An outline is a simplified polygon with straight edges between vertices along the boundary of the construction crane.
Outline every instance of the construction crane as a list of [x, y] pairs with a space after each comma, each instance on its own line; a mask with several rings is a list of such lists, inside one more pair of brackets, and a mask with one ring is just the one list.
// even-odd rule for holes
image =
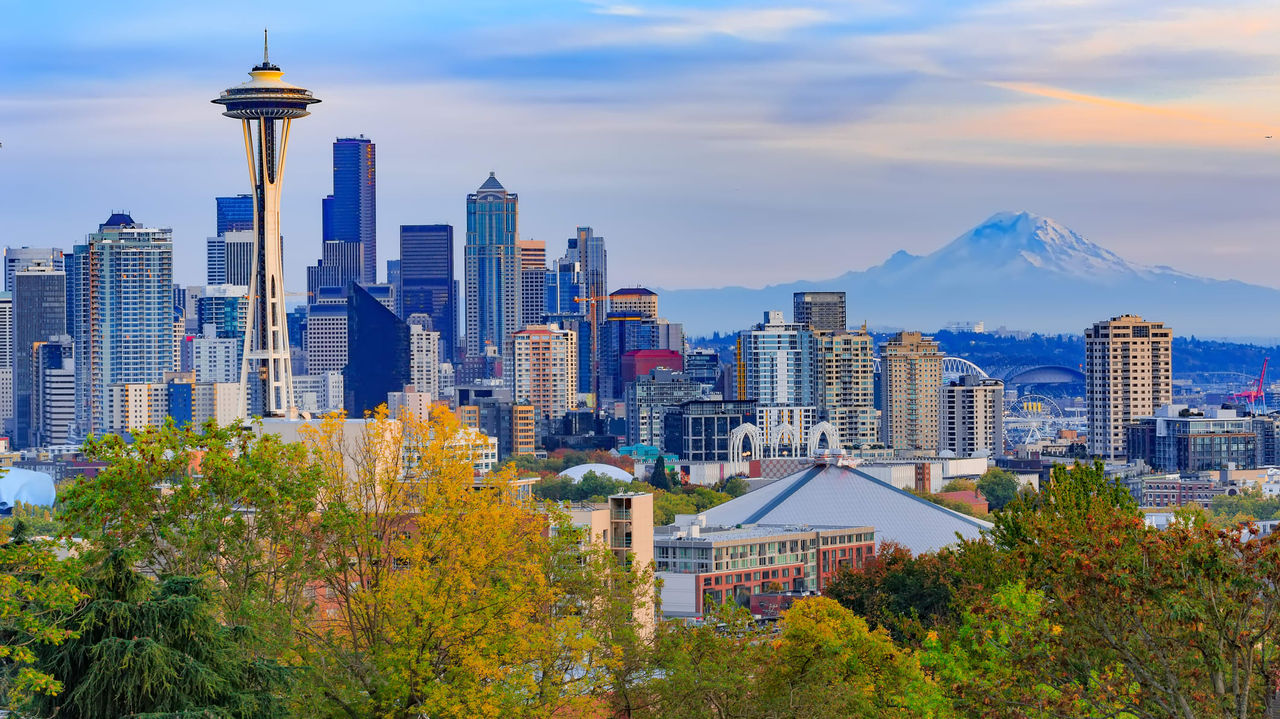
[[1231, 399], [1242, 399], [1246, 401], [1251, 411], [1266, 413], [1265, 390], [1265, 376], [1269, 358], [1264, 358], [1261, 372], [1255, 387], [1253, 389], [1233, 394]]
[[599, 328], [597, 307], [600, 303], [607, 302], [610, 297], [604, 296], [574, 297], [574, 303], [586, 303], [590, 314], [591, 334], [591, 375], [592, 389], [596, 410], [600, 411], [600, 394], [598, 364], [598, 344]]

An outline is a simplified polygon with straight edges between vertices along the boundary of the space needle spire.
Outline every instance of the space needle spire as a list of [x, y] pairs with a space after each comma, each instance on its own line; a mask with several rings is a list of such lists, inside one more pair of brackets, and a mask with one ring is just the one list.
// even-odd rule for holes
[[248, 297], [248, 315], [245, 328], [243, 360], [241, 370], [241, 395], [250, 415], [266, 417], [288, 417], [295, 414], [284, 288], [279, 212], [281, 184], [291, 121], [309, 115], [308, 106], [320, 102], [307, 90], [281, 81], [283, 72], [269, 61], [266, 30], [264, 28], [264, 56], [262, 64], [252, 68], [250, 81], [224, 91], [211, 102], [224, 106], [224, 115], [241, 121], [250, 176], [254, 191], [254, 224], [256, 236]]

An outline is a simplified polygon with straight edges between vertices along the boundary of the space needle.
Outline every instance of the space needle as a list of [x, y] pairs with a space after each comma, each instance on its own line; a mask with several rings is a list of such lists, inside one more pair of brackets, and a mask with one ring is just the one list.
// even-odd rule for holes
[[309, 115], [308, 106], [320, 102], [308, 90], [283, 82], [281, 68], [269, 62], [265, 30], [263, 63], [252, 68], [250, 81], [226, 90], [211, 102], [224, 106], [224, 115], [241, 121], [251, 181], [254, 188], [254, 223], [256, 235], [240, 381], [242, 406], [249, 407], [249, 414], [264, 417], [291, 417], [295, 414], [283, 277], [282, 246], [279, 223], [280, 191], [291, 121]]

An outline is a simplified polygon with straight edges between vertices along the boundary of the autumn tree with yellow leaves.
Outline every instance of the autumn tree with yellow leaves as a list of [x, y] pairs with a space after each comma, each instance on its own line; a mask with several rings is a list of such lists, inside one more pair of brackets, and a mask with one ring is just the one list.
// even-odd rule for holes
[[[472, 467], [473, 434], [442, 410], [423, 420], [410, 415], [390, 417], [383, 410], [355, 424], [333, 415], [308, 430], [306, 440], [323, 475], [319, 515], [321, 572], [310, 587], [316, 604], [312, 620], [299, 627], [305, 661], [318, 677], [305, 688], [314, 716], [412, 718], [423, 716], [512, 717], [570, 716], [598, 705], [598, 689], [610, 681], [612, 642], [631, 641], [623, 630], [638, 592], [610, 567], [618, 563], [571, 528], [563, 516], [516, 492], [512, 468], [496, 470], [478, 482]], [[610, 628], [609, 618], [626, 620]]]

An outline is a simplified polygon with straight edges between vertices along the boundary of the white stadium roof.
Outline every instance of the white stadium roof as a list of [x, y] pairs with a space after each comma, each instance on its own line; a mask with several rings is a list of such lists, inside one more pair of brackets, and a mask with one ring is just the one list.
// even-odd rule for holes
[[873, 477], [852, 467], [830, 464], [808, 467], [754, 491], [696, 515], [705, 518], [707, 526], [734, 526], [739, 524], [869, 526], [874, 528], [877, 542], [894, 541], [917, 553], [932, 551], [955, 543], [957, 533], [963, 538], [976, 538], [992, 524], [934, 504]]

